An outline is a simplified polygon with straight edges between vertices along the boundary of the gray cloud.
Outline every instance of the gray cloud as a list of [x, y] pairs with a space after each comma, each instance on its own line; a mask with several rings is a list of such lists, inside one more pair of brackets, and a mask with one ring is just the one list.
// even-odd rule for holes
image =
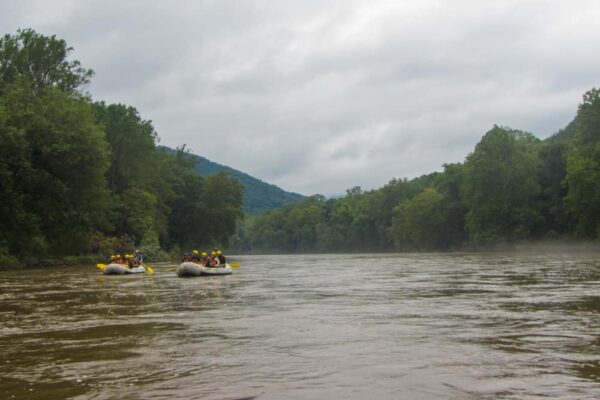
[[132, 105], [155, 124], [164, 145], [188, 144], [195, 152], [291, 190], [306, 193], [335, 194], [357, 184], [369, 189], [379, 187], [393, 178], [412, 177], [440, 169], [443, 163], [461, 161], [494, 123], [532, 132], [542, 138], [554, 133], [572, 119], [582, 94], [597, 83], [600, 58], [596, 50], [600, 32], [596, 27], [600, 16], [600, 4], [592, 0], [567, 3], [560, 1], [406, 1], [340, 1], [222, 1], [168, 2], [106, 1], [12, 2], [4, 6], [0, 22], [8, 34], [20, 27], [31, 27], [44, 34], [56, 34], [76, 48], [73, 56], [97, 72], [89, 90], [95, 98]]

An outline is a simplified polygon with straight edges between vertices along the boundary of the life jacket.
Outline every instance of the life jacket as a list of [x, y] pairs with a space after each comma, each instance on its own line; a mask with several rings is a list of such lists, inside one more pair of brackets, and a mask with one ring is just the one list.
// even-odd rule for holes
[[211, 267], [215, 267], [219, 265], [219, 261], [218, 257], [215, 256], [210, 258], [210, 265]]

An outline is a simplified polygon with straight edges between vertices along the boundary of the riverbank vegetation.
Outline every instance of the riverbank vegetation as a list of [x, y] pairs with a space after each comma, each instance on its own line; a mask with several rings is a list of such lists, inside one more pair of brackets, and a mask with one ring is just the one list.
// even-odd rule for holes
[[194, 170], [195, 162], [183, 146], [173, 153], [158, 148], [159, 137], [150, 120], [145, 120], [133, 106], [96, 101], [85, 90], [94, 72], [67, 58], [73, 50], [62, 40], [26, 29], [0, 39], [0, 266], [27, 264], [51, 264], [61, 260], [78, 260], [91, 256], [103, 257], [115, 251], [125, 252], [139, 246], [149, 257], [156, 258], [200, 246], [227, 246], [235, 232], [232, 247], [241, 252], [311, 252], [449, 250], [549, 239], [594, 240], [600, 239], [600, 91], [594, 88], [585, 94], [574, 121], [551, 137], [541, 141], [532, 134], [498, 125], [489, 130], [462, 163], [444, 164], [443, 170], [413, 179], [394, 179], [378, 190], [364, 191], [359, 187], [350, 188], [342, 199], [328, 199], [318, 194], [264, 215], [249, 217], [241, 226], [243, 189], [239, 181], [225, 174], [203, 177]]
[[563, 129], [543, 141], [529, 133], [497, 125], [489, 130], [462, 163], [444, 164], [443, 170], [413, 179], [394, 179], [382, 188], [366, 192], [357, 187], [348, 190], [344, 198], [327, 200], [322, 196], [314, 196], [297, 205], [292, 205], [246, 221], [239, 231], [235, 243], [241, 251], [260, 252], [396, 251], [469, 249], [544, 240], [593, 241], [600, 239], [600, 90], [593, 89], [584, 94], [575, 119]]
[[236, 222], [242, 215], [242, 188], [239, 181], [223, 173], [204, 178], [194, 172], [194, 162], [182, 145], [173, 155], [157, 148], [159, 137], [151, 122], [142, 118], [133, 106], [95, 101], [85, 90], [94, 72], [67, 58], [72, 51], [64, 40], [39, 34], [29, 28], [0, 38], [0, 265], [48, 264], [57, 259], [66, 259], [93, 254], [104, 257], [115, 251], [130, 251], [137, 245], [151, 257], [160, 257], [166, 249], [174, 252], [202, 245], [226, 245], [236, 228]]

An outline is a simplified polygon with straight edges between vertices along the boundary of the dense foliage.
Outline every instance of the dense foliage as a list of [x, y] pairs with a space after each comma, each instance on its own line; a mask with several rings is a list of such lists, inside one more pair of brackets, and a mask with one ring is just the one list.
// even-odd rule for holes
[[152, 256], [164, 250], [226, 244], [236, 228], [236, 223], [242, 215], [242, 187], [238, 181], [223, 173], [204, 179], [194, 171], [195, 164], [182, 147], [170, 155], [157, 148], [158, 136], [150, 121], [142, 119], [134, 107], [94, 101], [82, 91], [94, 72], [80, 66], [79, 62], [66, 60], [71, 50], [63, 40], [38, 34], [31, 30], [21, 30], [15, 35], [6, 35], [0, 39], [0, 265], [43, 262], [48, 259], [87, 254], [107, 255], [115, 251], [129, 251], [137, 245]]
[[410, 180], [394, 180], [381, 189], [365, 192], [357, 188], [350, 189], [343, 199], [327, 200], [321, 196], [314, 196], [297, 205], [291, 205], [259, 217], [248, 219], [236, 236], [236, 246], [245, 251], [291, 252], [308, 251], [442, 250], [512, 243], [519, 241], [563, 238], [593, 240], [600, 240], [600, 90], [592, 89], [584, 95], [575, 120], [564, 129], [546, 140], [540, 140], [529, 133], [498, 126], [486, 133], [463, 163], [446, 164], [443, 171]]

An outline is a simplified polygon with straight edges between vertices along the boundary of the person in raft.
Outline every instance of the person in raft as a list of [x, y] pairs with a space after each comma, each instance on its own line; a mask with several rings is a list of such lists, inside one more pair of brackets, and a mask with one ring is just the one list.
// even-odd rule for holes
[[209, 263], [211, 267], [219, 267], [217, 266], [225, 267], [226, 265], [226, 259], [225, 257], [219, 249], [218, 247], [214, 247], [209, 260]]
[[225, 267], [226, 263], [226, 257], [224, 256], [220, 250], [218, 250], [217, 253], [217, 257], [219, 260], [219, 264]]
[[200, 262], [200, 258], [199, 251], [197, 250], [193, 250], [192, 253], [191, 257], [191, 261], [195, 263], [199, 263]]
[[212, 251], [211, 254], [209, 261], [209, 266], [212, 267], [218, 267], [219, 265], [219, 260], [216, 251]]
[[140, 266], [140, 262], [137, 257], [136, 257], [135, 254], [131, 255], [130, 256], [130, 262], [131, 268], [139, 267]]
[[210, 266], [210, 261], [206, 252], [202, 252], [200, 260], [200, 264], [203, 266]]
[[213, 267], [225, 267], [226, 265], [226, 259], [225, 257], [220, 250], [216, 250], [218, 251], [214, 251], [211, 253], [210, 262], [210, 266]]
[[138, 248], [134, 252], [133, 256], [138, 265], [142, 264], [144, 260], [144, 257]]
[[125, 256], [125, 260], [124, 265], [128, 268], [130, 269], [133, 268], [133, 259], [131, 255], [130, 254], [126, 254]]
[[189, 254], [187, 253], [186, 252], [183, 256], [182, 261], [181, 259], [182, 264], [184, 262], [189, 262], [191, 259]]

